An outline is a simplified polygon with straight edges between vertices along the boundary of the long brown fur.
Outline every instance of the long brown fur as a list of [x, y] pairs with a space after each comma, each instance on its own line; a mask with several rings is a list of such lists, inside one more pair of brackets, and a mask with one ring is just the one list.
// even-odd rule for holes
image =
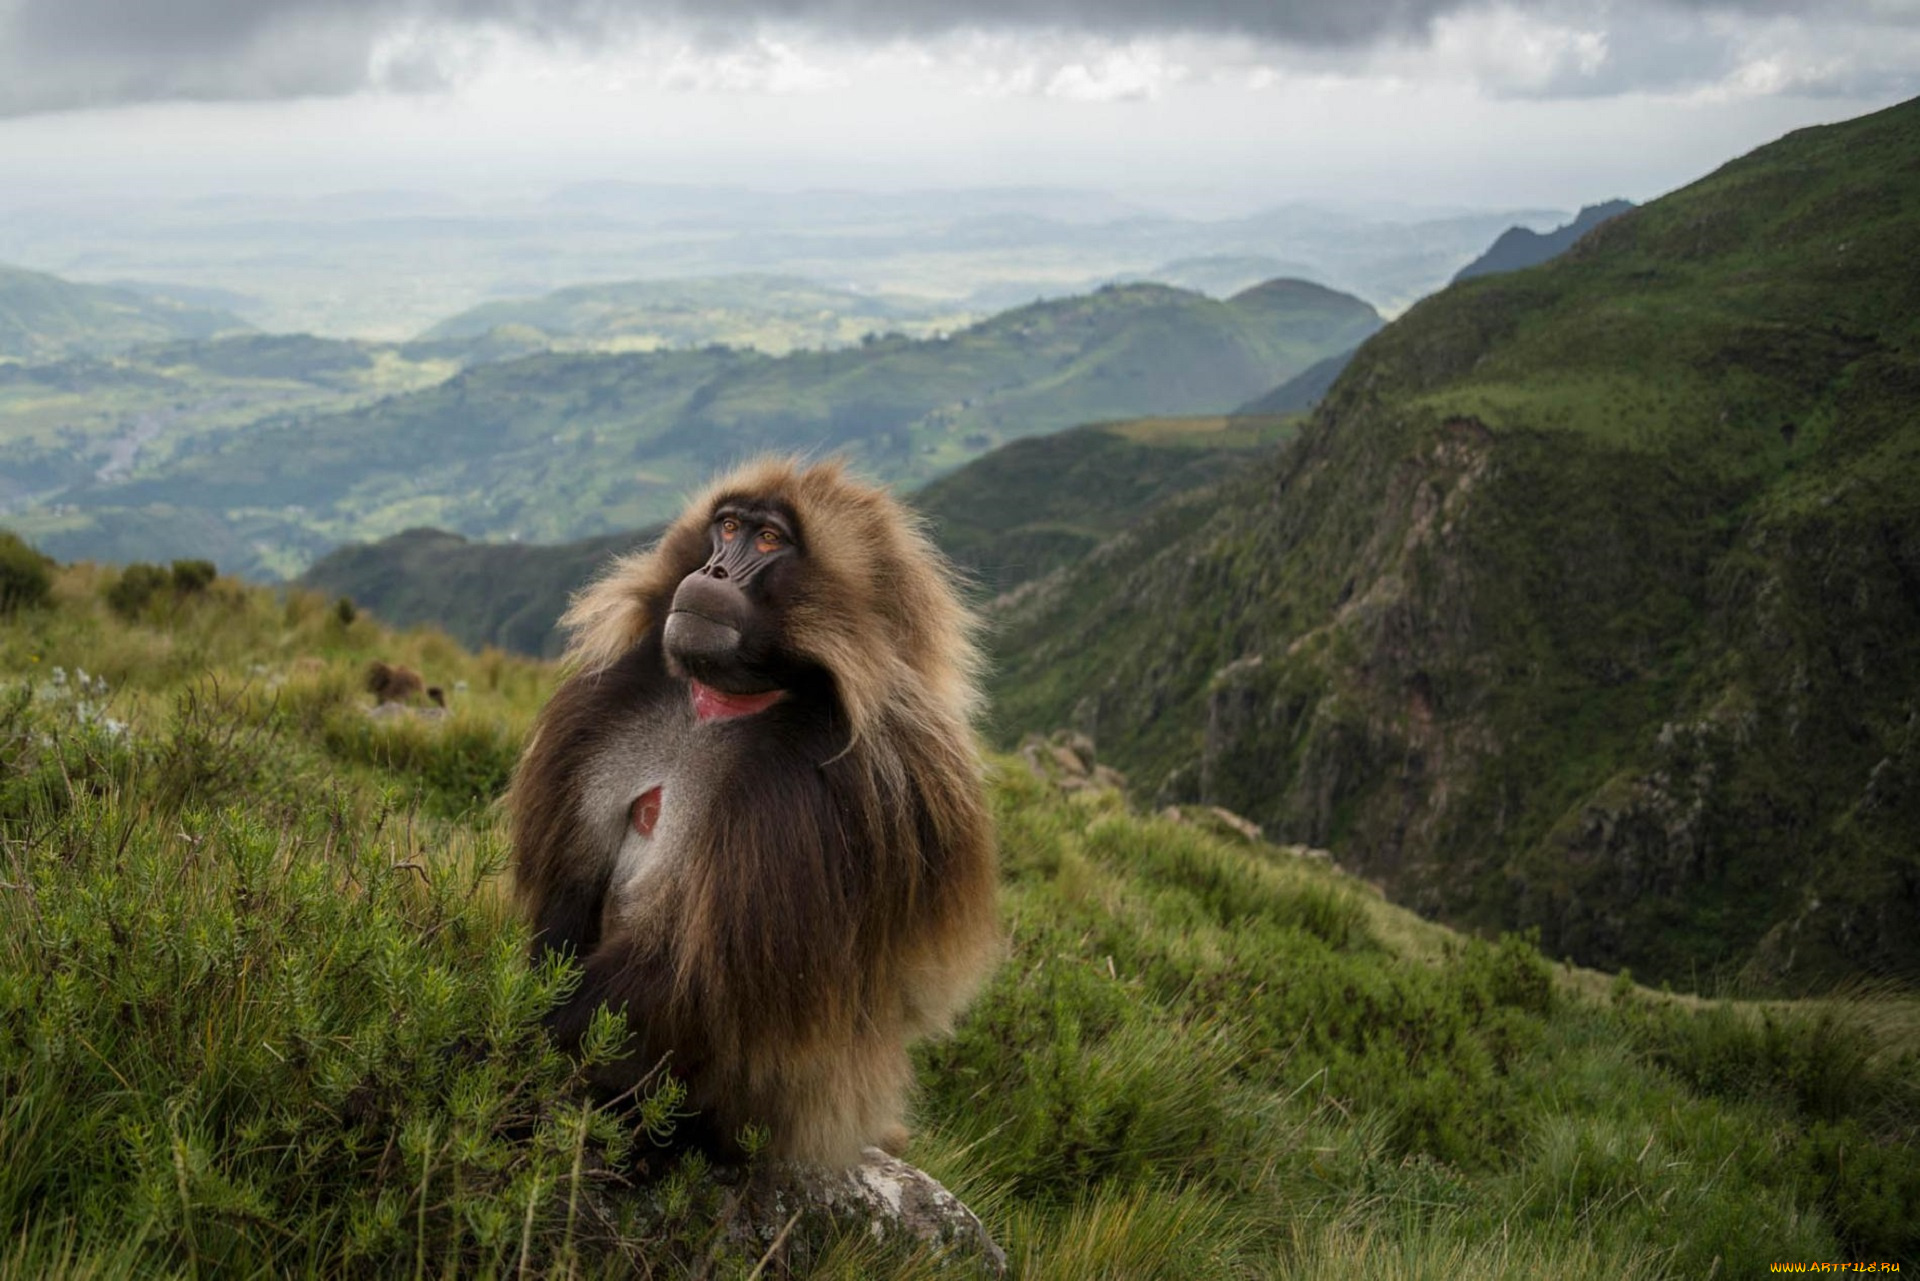
[[[623, 559], [580, 595], [563, 621], [572, 631], [569, 674], [538, 721], [511, 788], [517, 895], [536, 932], [536, 950], [572, 951], [585, 963], [582, 986], [551, 1020], [561, 1042], [575, 1045], [600, 1003], [626, 1012], [631, 1033], [627, 1056], [597, 1078], [609, 1093], [631, 1088], [661, 1064], [687, 1084], [710, 1145], [725, 1153], [747, 1123], [766, 1127], [776, 1156], [842, 1165], [902, 1124], [910, 1078], [908, 1042], [946, 1028], [976, 990], [997, 952], [994, 854], [972, 721], [979, 704], [973, 620], [958, 599], [947, 564], [910, 514], [884, 492], [850, 479], [840, 466], [762, 460], [714, 482], [649, 551]], [[800, 589], [784, 610], [784, 649], [823, 673], [819, 698], [794, 698], [749, 718], [694, 724], [686, 686], [665, 669], [661, 630], [676, 586], [708, 559], [708, 530], [717, 504], [745, 497], [793, 512], [806, 559]], [[657, 849], [637, 871], [623, 862], [625, 778], [669, 771]]]
[[406, 703], [422, 695], [427, 689], [420, 674], [405, 666], [391, 665], [379, 660], [373, 660], [368, 667], [366, 675], [366, 689], [375, 696], [378, 703]]

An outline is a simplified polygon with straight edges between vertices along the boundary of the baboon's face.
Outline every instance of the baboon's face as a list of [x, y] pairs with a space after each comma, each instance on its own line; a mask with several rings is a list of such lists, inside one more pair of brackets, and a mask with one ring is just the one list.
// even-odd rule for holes
[[677, 587], [665, 625], [664, 646], [672, 671], [692, 682], [695, 712], [703, 719], [750, 714], [773, 704], [800, 676], [805, 666], [783, 647], [785, 612], [808, 562], [791, 512], [772, 500], [733, 496], [716, 504], [709, 526], [709, 556], [705, 564], [687, 575]]

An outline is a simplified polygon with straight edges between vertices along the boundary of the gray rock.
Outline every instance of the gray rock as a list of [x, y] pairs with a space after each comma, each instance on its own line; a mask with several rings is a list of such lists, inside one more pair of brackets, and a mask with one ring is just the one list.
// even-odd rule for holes
[[1087, 772], [1087, 766], [1080, 756], [1065, 744], [1056, 744], [1050, 749], [1053, 762], [1064, 775], [1071, 777], [1084, 776]]
[[1262, 828], [1251, 821], [1222, 807], [1210, 805], [1209, 810], [1212, 817], [1221, 825], [1251, 842], [1259, 842], [1262, 838]]
[[895, 1234], [910, 1242], [930, 1246], [955, 1263], [971, 1262], [986, 1276], [1005, 1277], [1007, 1259], [974, 1213], [941, 1184], [916, 1167], [869, 1146], [859, 1164], [847, 1169], [789, 1164], [772, 1165], [760, 1171], [743, 1190], [728, 1232], [737, 1242], [761, 1244], [771, 1254], [809, 1226], [836, 1225], [871, 1231], [877, 1238]]

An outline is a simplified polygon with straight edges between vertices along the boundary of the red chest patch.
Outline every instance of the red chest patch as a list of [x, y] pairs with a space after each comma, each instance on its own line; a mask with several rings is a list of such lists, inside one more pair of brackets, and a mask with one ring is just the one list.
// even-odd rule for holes
[[643, 837], [650, 837], [657, 825], [661, 813], [662, 789], [657, 786], [641, 794], [634, 800], [630, 813], [632, 828]]

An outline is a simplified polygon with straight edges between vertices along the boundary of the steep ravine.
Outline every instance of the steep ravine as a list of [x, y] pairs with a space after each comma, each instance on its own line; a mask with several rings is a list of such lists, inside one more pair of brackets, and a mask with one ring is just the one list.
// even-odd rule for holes
[[1169, 505], [1073, 567], [1030, 585], [999, 612], [997, 702], [1004, 731], [1073, 724], [1143, 787], [1170, 799], [1214, 802], [1256, 818], [1280, 839], [1322, 845], [1420, 910], [1474, 926], [1538, 928], [1550, 953], [1690, 984], [1730, 975], [1789, 989], [1848, 976], [1920, 974], [1920, 760], [1920, 282], [1909, 247], [1920, 240], [1920, 102], [1794, 135], [1598, 230], [1558, 263], [1455, 287], [1417, 306], [1366, 344], [1296, 442], [1250, 474]]

